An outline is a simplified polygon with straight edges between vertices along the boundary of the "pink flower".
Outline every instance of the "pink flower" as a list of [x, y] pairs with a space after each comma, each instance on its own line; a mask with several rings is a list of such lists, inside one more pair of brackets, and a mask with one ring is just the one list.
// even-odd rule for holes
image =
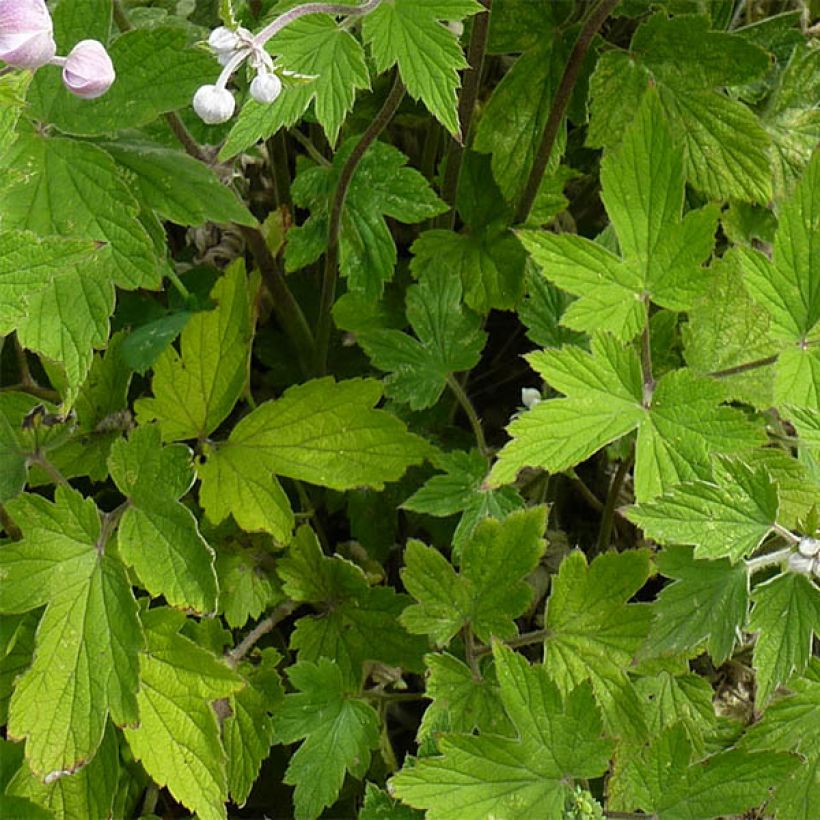
[[114, 68], [110, 58], [101, 42], [94, 40], [82, 40], [76, 44], [69, 54], [63, 67], [63, 81], [67, 89], [75, 95], [84, 99], [93, 99], [102, 95], [110, 88], [116, 77]]
[[44, 0], [0, 0], [0, 59], [15, 68], [34, 69], [46, 64], [53, 58], [56, 52], [56, 46], [53, 36], [52, 21]]

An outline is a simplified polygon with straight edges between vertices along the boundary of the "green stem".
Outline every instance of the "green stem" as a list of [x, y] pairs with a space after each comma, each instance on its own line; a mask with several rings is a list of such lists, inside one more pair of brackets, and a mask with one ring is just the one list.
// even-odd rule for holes
[[465, 657], [472, 674], [472, 677], [475, 682], [479, 682], [483, 679], [480, 671], [479, 654], [479, 648], [476, 643], [474, 634], [469, 624], [463, 627], [462, 634], [465, 650]]
[[648, 409], [650, 406], [655, 387], [655, 383], [653, 372], [651, 349], [651, 342], [650, 319], [649, 313], [650, 307], [649, 297], [644, 297], [645, 317], [644, 326], [641, 338], [641, 364], [643, 387], [643, 407]]
[[442, 189], [442, 198], [450, 207], [450, 212], [441, 215], [438, 219], [439, 228], [448, 225], [453, 230], [456, 216], [455, 203], [465, 149], [470, 135], [470, 129], [481, 84], [481, 79], [488, 37], [492, 0], [480, 0], [485, 9], [473, 18], [471, 35], [467, 57], [469, 66], [464, 75], [458, 110], [460, 136], [451, 140], [448, 152]]
[[801, 539], [783, 526], [777, 523], [774, 523], [773, 528], [774, 532], [778, 534], [783, 539], [792, 544], [798, 544]]
[[[509, 648], [518, 648], [538, 644], [543, 644], [550, 634], [549, 630], [545, 628], [521, 634], [515, 638], [503, 641], [504, 645]], [[474, 653], [476, 657], [480, 657], [484, 655], [493, 653], [491, 645], [483, 645], [475, 648]]]
[[287, 151], [285, 132], [281, 129], [268, 140], [268, 149], [275, 191], [276, 205], [292, 208], [292, 199], [290, 187], [291, 182]]
[[580, 32], [570, 55], [555, 95], [535, 158], [533, 166], [526, 183], [515, 219], [516, 223], [525, 223], [534, 203], [545, 171], [547, 166], [564, 116], [587, 53], [595, 36], [620, 0], [600, 0], [589, 15]]
[[112, 13], [113, 19], [120, 31], [123, 32], [129, 31], [133, 28], [123, 7], [120, 0], [112, 0]]
[[38, 467], [44, 471], [54, 485], [59, 486], [70, 486], [69, 482], [55, 466], [38, 450], [29, 457], [28, 463]]
[[294, 127], [288, 131], [289, 135], [299, 143], [306, 151], [312, 160], [322, 167], [331, 167], [332, 163], [323, 155], [315, 145], [312, 140], [298, 129]]
[[367, 150], [383, 131], [397, 111], [405, 93], [405, 88], [397, 70], [393, 85], [380, 110], [351, 152], [341, 170], [329, 216], [328, 238], [316, 334], [315, 357], [315, 373], [321, 377], [326, 371], [332, 321], [332, 310], [335, 300], [338, 273], [339, 251], [339, 234], [344, 203], [352, 180], [357, 167]]
[[707, 374], [713, 378], [719, 379], [728, 377], [764, 367], [775, 363], [778, 359], [778, 354], [751, 361], [732, 367], [717, 371]]
[[273, 630], [279, 623], [290, 615], [299, 605], [293, 601], [286, 601], [281, 604], [266, 618], [261, 621], [234, 649], [227, 652], [225, 657], [227, 662], [230, 666], [235, 667], [243, 660], [261, 638]]
[[185, 286], [174, 269], [170, 266], [167, 274], [168, 278], [181, 296], [182, 296], [187, 304], [191, 298], [191, 294]]
[[620, 462], [616, 472], [612, 480], [604, 508], [596, 548], [599, 554], [605, 552], [610, 545], [614, 520], [615, 511], [622, 486], [631, 466], [632, 458], [626, 458]]
[[475, 409], [466, 392], [454, 374], [448, 374], [446, 382], [468, 419], [476, 439], [479, 451], [483, 457], [489, 457], [490, 453], [484, 434], [481, 422]]

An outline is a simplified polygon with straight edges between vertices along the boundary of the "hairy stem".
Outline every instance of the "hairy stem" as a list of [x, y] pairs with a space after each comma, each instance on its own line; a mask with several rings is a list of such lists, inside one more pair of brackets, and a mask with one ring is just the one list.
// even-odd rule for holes
[[520, 224], [525, 222], [532, 208], [558, 134], [560, 125], [567, 108], [585, 58], [593, 39], [620, 0], [600, 0], [589, 15], [580, 32], [570, 55], [555, 95], [535, 158], [533, 166], [526, 183], [517, 211], [515, 221]]
[[604, 508], [596, 547], [597, 553], [604, 553], [610, 545], [616, 507], [619, 495], [625, 479], [629, 471], [632, 462], [632, 458], [626, 458], [620, 462], [611, 483]]
[[750, 576], [761, 569], [781, 564], [783, 561], [787, 560], [793, 551], [791, 547], [781, 549], [745, 561], [746, 568]]
[[235, 667], [244, 659], [262, 637], [272, 631], [279, 623], [290, 615], [298, 606], [297, 602], [287, 601], [278, 606], [268, 617], [264, 619], [233, 649], [226, 653], [226, 659], [229, 665]]
[[270, 138], [267, 143], [276, 203], [278, 207], [284, 206], [292, 210], [292, 199], [290, 187], [290, 177], [285, 132], [281, 130]]
[[380, 4], [381, 0], [367, 0], [362, 5], [356, 5], [316, 2], [310, 2], [297, 6], [282, 14], [265, 27], [254, 37], [254, 41], [257, 45], [261, 46], [283, 29], [301, 17], [312, 14], [346, 15], [348, 16], [365, 15], [373, 11]]
[[46, 473], [52, 483], [56, 486], [70, 486], [69, 482], [58, 469], [47, 459], [43, 453], [38, 451], [29, 456], [28, 461], [29, 465], [38, 467]]
[[[550, 635], [549, 631], [545, 628], [521, 634], [515, 638], [503, 641], [503, 644], [509, 648], [518, 648], [531, 645], [542, 644]], [[492, 653], [492, 647], [489, 645], [483, 645], [475, 648], [474, 653], [477, 657]]]
[[773, 530], [783, 539], [792, 544], [798, 544], [801, 539], [783, 526], [777, 523], [773, 524]]
[[339, 260], [339, 234], [343, 208], [348, 191], [357, 167], [367, 150], [372, 145], [388, 124], [396, 112], [405, 94], [405, 88], [397, 70], [393, 85], [380, 110], [351, 152], [341, 170], [329, 216], [328, 235], [328, 246], [326, 251], [318, 320], [316, 330], [315, 361], [314, 369], [317, 375], [323, 375], [326, 371], [332, 321], [332, 310], [335, 300]]
[[452, 374], [448, 374], [446, 382], [468, 419], [471, 427], [475, 436], [478, 448], [482, 456], [488, 457], [490, 453], [484, 434], [481, 422], [475, 409], [466, 392], [457, 378]]
[[473, 18], [472, 29], [467, 58], [469, 66], [464, 73], [462, 89], [459, 99], [458, 112], [460, 139], [451, 138], [447, 158], [441, 198], [450, 206], [450, 212], [440, 215], [438, 223], [441, 228], [448, 224], [451, 230], [455, 223], [455, 203], [461, 171], [465, 147], [469, 139], [471, 124], [480, 88], [489, 30], [489, 25], [492, 0], [480, 0], [485, 9]]
[[478, 647], [476, 643], [474, 634], [469, 624], [463, 627], [462, 634], [465, 650], [465, 657], [472, 674], [472, 677], [475, 682], [480, 682], [482, 679], [480, 668]]

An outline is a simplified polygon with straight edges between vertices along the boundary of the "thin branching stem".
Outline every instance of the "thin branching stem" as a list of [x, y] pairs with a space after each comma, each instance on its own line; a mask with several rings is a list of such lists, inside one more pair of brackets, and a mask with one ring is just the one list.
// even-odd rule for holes
[[335, 300], [339, 261], [339, 233], [345, 200], [354, 175], [359, 163], [370, 146], [374, 143], [393, 117], [400, 105], [405, 93], [405, 87], [397, 71], [393, 85], [380, 110], [352, 150], [341, 170], [329, 216], [328, 235], [328, 246], [326, 252], [318, 321], [316, 326], [315, 371], [317, 375], [323, 375], [326, 371], [332, 321], [332, 310]]
[[560, 126], [568, 105], [587, 53], [595, 36], [620, 0], [599, 0], [587, 18], [580, 32], [570, 55], [553, 101], [531, 171], [528, 177], [517, 211], [515, 222], [524, 223], [529, 215], [553, 150]]
[[603, 553], [609, 548], [612, 534], [615, 512], [618, 505], [618, 499], [624, 482], [629, 472], [632, 462], [632, 457], [621, 460], [613, 477], [604, 508], [597, 543], [597, 553]]
[[772, 566], [778, 565], [787, 560], [793, 551], [791, 547], [787, 547], [782, 549], [749, 559], [745, 563], [749, 576], [760, 570]]
[[[540, 629], [525, 633], [516, 637], [502, 642], [507, 648], [517, 648], [539, 644], [543, 644], [550, 634], [549, 630], [545, 629]], [[492, 653], [492, 646], [488, 645], [481, 645], [474, 648], [474, 656], [479, 657]]]
[[229, 665], [235, 667], [244, 659], [262, 637], [272, 631], [277, 625], [291, 614], [299, 605], [293, 601], [285, 601], [276, 608], [269, 616], [264, 619], [233, 649], [226, 653], [226, 659]]
[[479, 451], [483, 457], [487, 457], [491, 454], [486, 441], [481, 422], [476, 410], [465, 390], [454, 374], [448, 374], [446, 382], [457, 401], [467, 417], [474, 434]]

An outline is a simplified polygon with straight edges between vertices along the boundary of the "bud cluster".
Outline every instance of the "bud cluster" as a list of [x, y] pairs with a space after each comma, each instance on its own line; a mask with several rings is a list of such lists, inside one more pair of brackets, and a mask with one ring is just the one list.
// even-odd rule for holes
[[791, 571], [807, 575], [814, 575], [820, 579], [820, 540], [806, 536], [799, 540], [797, 551], [790, 555], [788, 564]]
[[53, 34], [53, 23], [44, 0], [0, 0], [0, 59], [13, 68], [34, 70], [48, 64], [61, 66], [63, 83], [69, 92], [83, 99], [93, 99], [105, 93], [115, 80], [115, 70], [106, 49], [99, 41], [88, 39], [78, 42], [65, 57], [56, 56], [57, 49]]

